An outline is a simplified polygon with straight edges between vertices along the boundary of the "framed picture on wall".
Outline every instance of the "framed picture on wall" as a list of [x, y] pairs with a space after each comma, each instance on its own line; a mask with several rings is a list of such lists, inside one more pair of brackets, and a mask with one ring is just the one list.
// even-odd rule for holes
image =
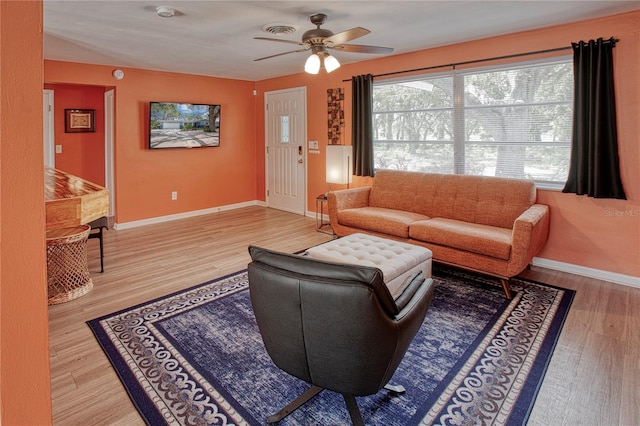
[[65, 133], [95, 132], [95, 109], [65, 109]]

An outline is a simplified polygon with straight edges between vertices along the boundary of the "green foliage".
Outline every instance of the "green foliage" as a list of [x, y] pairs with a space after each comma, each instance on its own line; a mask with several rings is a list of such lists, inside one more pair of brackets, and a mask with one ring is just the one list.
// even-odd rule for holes
[[181, 115], [177, 108], [177, 104], [161, 103], [155, 103], [151, 105], [151, 116], [152, 120], [167, 120], [180, 118]]

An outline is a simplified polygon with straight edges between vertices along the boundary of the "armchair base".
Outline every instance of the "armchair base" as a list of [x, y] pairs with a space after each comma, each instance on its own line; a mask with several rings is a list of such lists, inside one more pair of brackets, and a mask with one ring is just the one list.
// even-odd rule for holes
[[[313, 385], [295, 399], [276, 413], [267, 417], [267, 423], [270, 424], [276, 423], [280, 421], [310, 400], [325, 389], [319, 386]], [[343, 397], [351, 418], [352, 422], [354, 426], [364, 426], [363, 419], [354, 396], [343, 394]], [[401, 394], [406, 391], [404, 387], [400, 385], [395, 385], [387, 384], [383, 388], [397, 394]]]

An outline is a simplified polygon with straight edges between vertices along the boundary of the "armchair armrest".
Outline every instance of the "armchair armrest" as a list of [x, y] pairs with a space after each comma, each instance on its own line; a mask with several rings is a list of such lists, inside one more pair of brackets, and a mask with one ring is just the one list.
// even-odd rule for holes
[[508, 267], [508, 276], [514, 276], [522, 272], [531, 261], [534, 256], [539, 252], [547, 241], [549, 230], [549, 206], [540, 204], [534, 204], [517, 218], [514, 224], [512, 235], [512, 255]]

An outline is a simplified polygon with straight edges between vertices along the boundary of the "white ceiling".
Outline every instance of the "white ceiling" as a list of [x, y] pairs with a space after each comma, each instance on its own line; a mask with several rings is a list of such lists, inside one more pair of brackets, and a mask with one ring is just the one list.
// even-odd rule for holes
[[[257, 36], [282, 38], [299, 42], [304, 31], [314, 28], [307, 17], [318, 12], [328, 14], [328, 21], [323, 27], [336, 33], [358, 26], [369, 29], [372, 33], [351, 42], [355, 44], [376, 45], [395, 48], [394, 55], [438, 46], [620, 13], [640, 8], [640, 1], [590, 0], [556, 1], [527, 1], [521, 0], [499, 1], [196, 1], [171, 0], [137, 1], [101, 0], [97, 1], [44, 0], [44, 55], [46, 59], [176, 72], [254, 81], [301, 72], [308, 53], [295, 53], [257, 62], [253, 59], [297, 49], [296, 45], [252, 39]], [[299, 26], [298, 32], [282, 36], [268, 34], [262, 31], [263, 26], [275, 23]], [[380, 55], [333, 52], [343, 64], [376, 58]], [[170, 6], [178, 11], [173, 18], [160, 18], [156, 13], [157, 6]], [[523, 51], [537, 50], [539, 46], [523, 46]], [[594, 37], [610, 37], [616, 34], [594, 34]]]

